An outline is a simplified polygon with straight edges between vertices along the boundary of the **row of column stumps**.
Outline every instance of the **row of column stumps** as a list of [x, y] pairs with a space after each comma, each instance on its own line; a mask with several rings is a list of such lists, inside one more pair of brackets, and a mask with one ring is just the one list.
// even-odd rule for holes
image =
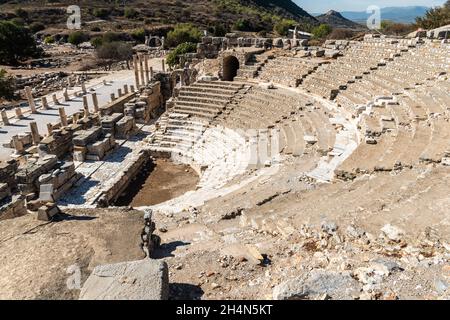
[[[135, 84], [136, 90], [150, 83], [151, 79], [153, 78], [154, 72], [153, 67], [149, 67], [149, 60], [148, 55], [133, 55], [133, 64], [135, 76]], [[165, 61], [163, 58], [162, 63], [162, 69], [164, 73], [166, 68], [165, 65]]]
[[[138, 72], [138, 64], [135, 56], [133, 57], [136, 77], [136, 86], [125, 84], [122, 89], [118, 88], [118, 97], [129, 94], [140, 88], [141, 84], [149, 83], [153, 76], [153, 68], [149, 68], [147, 55], [144, 56], [140, 55], [139, 57], [140, 75]], [[63, 107], [54, 92], [52, 99], [55, 106], [59, 106], [58, 109], [61, 127], [68, 127], [68, 118], [64, 107]], [[34, 99], [32, 95], [32, 88], [28, 86], [23, 90], [29, 105], [31, 113], [35, 114], [38, 113]], [[29, 123], [33, 143], [36, 147], [40, 143], [41, 139], [36, 121]], [[87, 117], [91, 114], [89, 108], [86, 85], [82, 81], [81, 86], [83, 98], [83, 103], [84, 117]], [[12, 137], [14, 147], [17, 154], [21, 154], [25, 151], [24, 146], [18, 135]], [[95, 114], [100, 114], [100, 111], [97, 94], [95, 92], [91, 94]], [[5, 109], [1, 109], [1, 117], [3, 124], [7, 126], [12, 125]], [[41, 106], [44, 111], [50, 109], [47, 96], [41, 97]], [[20, 120], [24, 118], [21, 106], [19, 106], [15, 108], [15, 117]], [[68, 92], [68, 87], [64, 87], [63, 98], [65, 102], [71, 101]], [[53, 132], [53, 124], [47, 122], [47, 135], [50, 136]], [[76, 123], [79, 119], [78, 113], [73, 114], [73, 121]], [[111, 102], [116, 99], [115, 93], [111, 93]], [[162, 62], [163, 71], [165, 69], [164, 59]], [[103, 80], [103, 85], [107, 84], [106, 80]], [[69, 87], [71, 84], [71, 80], [69, 77]]]

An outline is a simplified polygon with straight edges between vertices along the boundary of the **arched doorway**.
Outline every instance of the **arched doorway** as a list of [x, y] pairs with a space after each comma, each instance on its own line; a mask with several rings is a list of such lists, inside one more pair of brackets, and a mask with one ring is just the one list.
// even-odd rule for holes
[[237, 70], [239, 69], [239, 62], [237, 58], [233, 56], [228, 56], [224, 58], [223, 63], [223, 80], [226, 81], [233, 81], [237, 74]]

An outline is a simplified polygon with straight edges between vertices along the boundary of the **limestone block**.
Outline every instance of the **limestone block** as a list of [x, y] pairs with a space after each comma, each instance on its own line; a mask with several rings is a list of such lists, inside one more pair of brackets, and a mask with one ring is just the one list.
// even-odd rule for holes
[[158, 260], [145, 259], [145, 260], [98, 266], [93, 271], [85, 283], [80, 293], [80, 300], [164, 300], [168, 299], [169, 288], [168, 269], [166, 262]]

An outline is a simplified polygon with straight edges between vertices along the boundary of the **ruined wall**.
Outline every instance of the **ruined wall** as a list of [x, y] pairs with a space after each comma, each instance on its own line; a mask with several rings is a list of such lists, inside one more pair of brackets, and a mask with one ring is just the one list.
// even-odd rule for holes
[[134, 154], [130, 157], [127, 157], [127, 161], [123, 164], [124, 168], [115, 178], [108, 182], [108, 184], [104, 186], [102, 190], [102, 194], [97, 202], [99, 207], [107, 207], [113, 204], [120, 196], [123, 192], [130, 184], [134, 179], [146, 162], [150, 160], [149, 154], [144, 150]]

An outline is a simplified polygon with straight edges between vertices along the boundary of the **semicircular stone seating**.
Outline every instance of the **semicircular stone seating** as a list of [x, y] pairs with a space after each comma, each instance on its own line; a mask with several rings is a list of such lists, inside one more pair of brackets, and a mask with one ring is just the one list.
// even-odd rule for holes
[[[225, 195], [244, 186], [277, 165], [295, 162], [305, 156], [315, 161], [315, 169], [303, 173], [320, 182], [330, 182], [334, 179], [351, 180], [362, 174], [393, 170], [429, 164], [450, 164], [450, 127], [449, 122], [450, 82], [447, 74], [450, 64], [449, 45], [435, 42], [367, 37], [364, 41], [352, 42], [341, 58], [323, 64], [308, 58], [266, 55], [252, 60], [257, 67], [255, 72], [242, 72], [238, 82], [217, 81], [196, 83], [190, 86], [181, 88], [173, 106], [158, 120], [156, 133], [149, 139], [149, 149], [170, 153], [173, 160], [192, 165], [200, 175], [198, 189], [155, 207], [168, 212], [178, 212], [192, 206], [198, 206], [213, 198]], [[266, 81], [274, 82], [276, 88], [267, 88]]]

